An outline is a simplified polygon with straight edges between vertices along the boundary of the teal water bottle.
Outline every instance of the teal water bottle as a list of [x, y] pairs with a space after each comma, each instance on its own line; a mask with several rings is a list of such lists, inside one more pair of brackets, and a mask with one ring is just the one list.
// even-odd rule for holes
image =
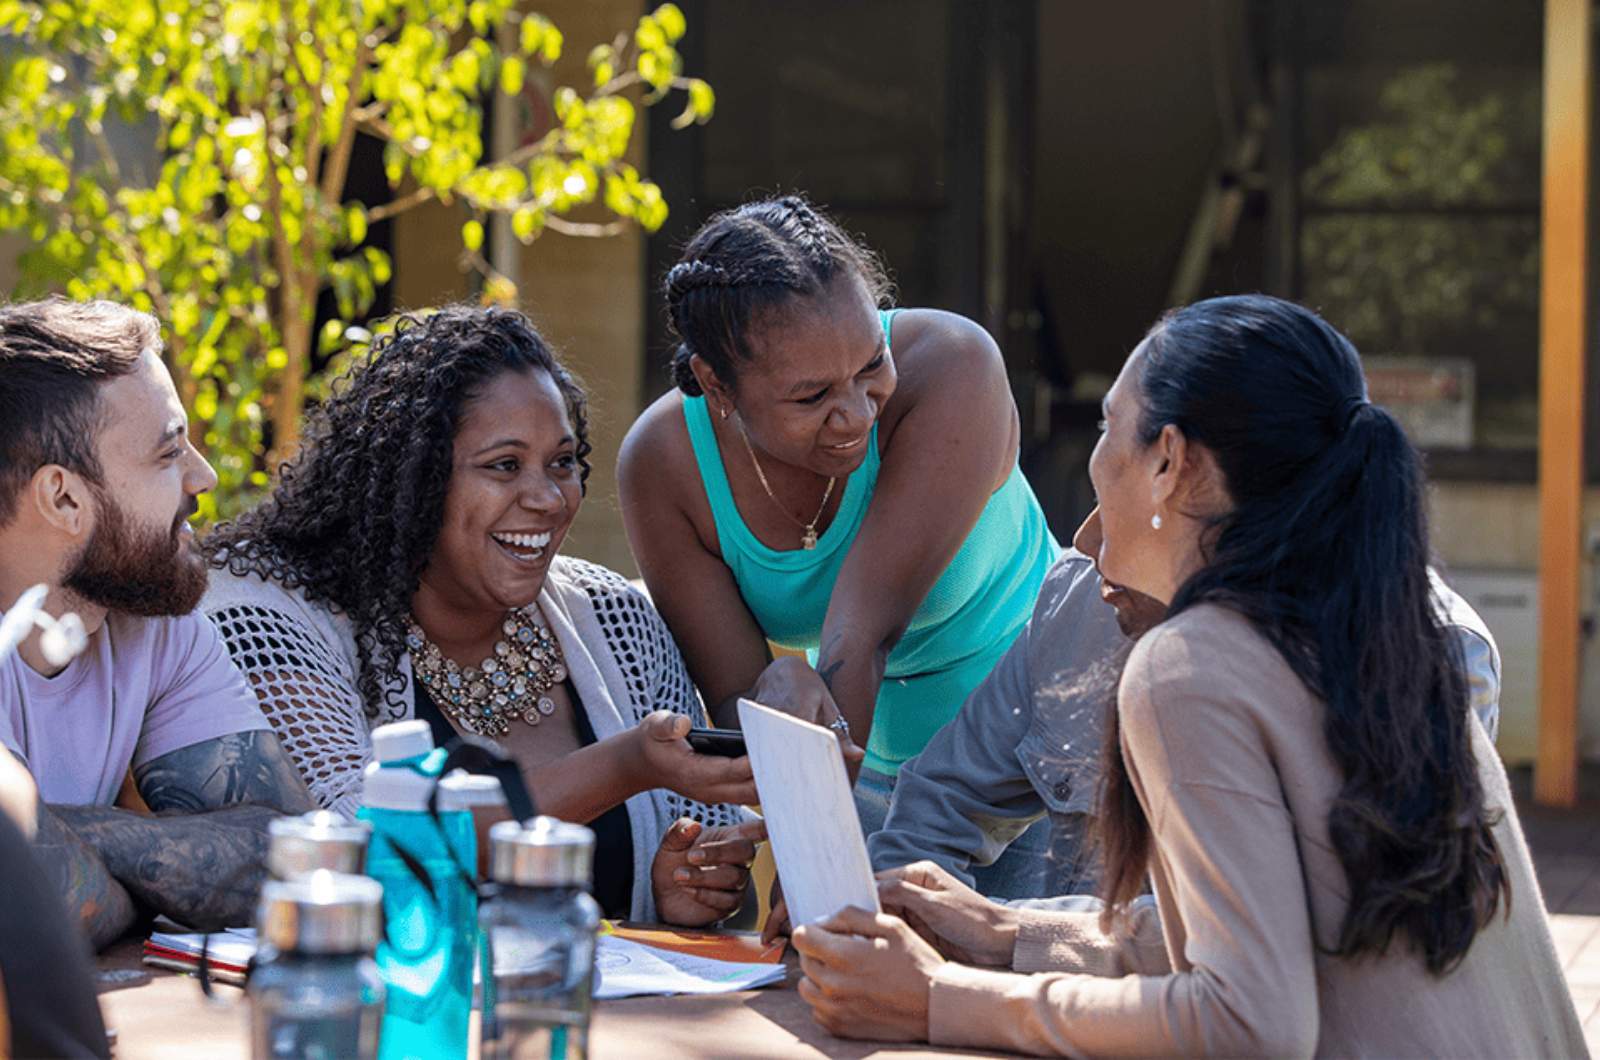
[[[471, 813], [453, 799], [437, 799], [436, 815], [428, 810], [445, 758], [445, 750], [434, 748], [429, 726], [420, 720], [383, 725], [372, 732], [375, 760], [364, 771], [364, 805], [357, 813], [373, 827], [367, 858], [367, 874], [382, 883], [386, 931], [375, 955], [388, 992], [378, 1060], [455, 1060], [466, 1057], [477, 940], [477, 897], [468, 875], [476, 864], [476, 842]], [[427, 875], [427, 885], [417, 876], [417, 868]]]

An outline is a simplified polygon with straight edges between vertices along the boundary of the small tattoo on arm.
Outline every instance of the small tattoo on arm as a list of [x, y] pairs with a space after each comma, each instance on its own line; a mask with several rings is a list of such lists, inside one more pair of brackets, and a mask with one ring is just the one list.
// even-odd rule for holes
[[838, 672], [845, 664], [845, 660], [839, 659], [817, 669], [819, 675], [831, 694], [835, 694], [834, 679]]
[[834, 679], [845, 664], [846, 660], [842, 658], [835, 658], [835, 653], [840, 648], [843, 638], [838, 634], [834, 634], [819, 654], [817, 672], [832, 696], [838, 697], [834, 685]]

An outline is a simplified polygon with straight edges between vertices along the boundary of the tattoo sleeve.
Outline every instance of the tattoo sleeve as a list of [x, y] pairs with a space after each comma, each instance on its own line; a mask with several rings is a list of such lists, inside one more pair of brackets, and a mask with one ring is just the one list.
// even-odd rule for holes
[[232, 734], [169, 753], [136, 769], [133, 776], [141, 796], [153, 812], [161, 814], [193, 814], [246, 803], [292, 814], [316, 808], [288, 755], [271, 732], [263, 730]]
[[151, 817], [111, 807], [56, 807], [52, 808], [71, 831], [97, 853], [105, 868], [140, 908], [195, 928], [214, 929], [249, 924], [264, 872], [268, 822], [280, 815], [274, 808], [240, 805], [202, 813]]
[[38, 815], [38, 830], [33, 842], [35, 858], [96, 951], [110, 944], [132, 927], [138, 916], [134, 903], [127, 891], [112, 875], [95, 849], [59, 816], [52, 807], [40, 804]]
[[155, 817], [110, 807], [50, 807], [53, 817], [96, 857], [101, 867], [138, 907], [194, 927], [212, 929], [249, 922], [264, 870], [268, 823], [278, 815], [314, 809], [314, 804], [288, 757], [270, 731], [237, 733], [172, 752], [134, 770], [138, 790]]

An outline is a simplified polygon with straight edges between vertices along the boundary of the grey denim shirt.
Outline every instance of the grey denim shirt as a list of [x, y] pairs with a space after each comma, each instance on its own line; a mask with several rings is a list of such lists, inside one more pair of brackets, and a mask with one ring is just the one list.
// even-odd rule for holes
[[[1101, 600], [1099, 578], [1089, 557], [1069, 548], [1047, 574], [1027, 626], [987, 678], [971, 694], [955, 718], [934, 735], [921, 754], [901, 765], [885, 827], [869, 838], [868, 849], [875, 871], [930, 859], [971, 885], [971, 867], [991, 864], [1030, 823], [1049, 813], [1054, 835], [1045, 876], [1047, 894], [1071, 894], [1093, 889], [1094, 879], [1078, 845], [1093, 809], [1104, 721], [1130, 641], [1118, 629], [1112, 608]], [[1501, 662], [1493, 637], [1476, 612], [1430, 570], [1439, 615], [1461, 640], [1469, 683], [1470, 703], [1492, 740], [1498, 726]]]

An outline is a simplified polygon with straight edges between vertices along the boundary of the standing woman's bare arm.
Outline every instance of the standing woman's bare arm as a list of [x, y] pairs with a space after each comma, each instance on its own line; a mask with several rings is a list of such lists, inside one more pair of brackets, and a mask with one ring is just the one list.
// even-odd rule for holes
[[[688, 512], [687, 501], [706, 505], [677, 396], [671, 393], [648, 408], [630, 430], [619, 455], [618, 476], [622, 513], [629, 542], [657, 610], [663, 615], [716, 725], [737, 726], [735, 699], [753, 689], [771, 659], [766, 639], [745, 603], [733, 575], [715, 549], [715, 538], [705, 540]], [[709, 527], [712, 517], [707, 509], [703, 519]]]
[[817, 669], [850, 726], [855, 743], [866, 746], [887, 658], [925, 597], [960, 548], [994, 492], [1005, 482], [1017, 457], [1019, 424], [1000, 351], [979, 325], [954, 314], [922, 310], [905, 312], [896, 319], [895, 355], [900, 368], [900, 385], [891, 403], [895, 418], [879, 431], [886, 437], [874, 496], [833, 591], [823, 628]]

